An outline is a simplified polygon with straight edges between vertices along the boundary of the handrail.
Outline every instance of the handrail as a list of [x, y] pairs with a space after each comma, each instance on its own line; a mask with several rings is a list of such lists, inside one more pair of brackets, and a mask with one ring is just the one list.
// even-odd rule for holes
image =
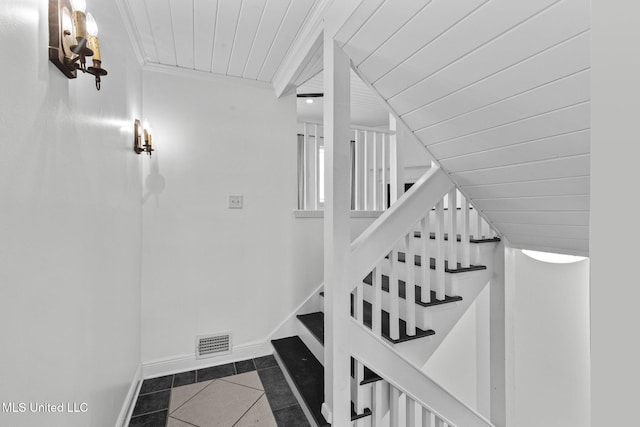
[[[468, 427], [494, 427], [490, 421], [455, 397], [417, 368], [389, 345], [376, 337], [370, 330], [352, 318], [348, 326], [348, 334], [351, 344], [351, 355], [375, 372], [394, 387], [404, 393], [417, 403], [431, 412], [451, 426]], [[447, 414], [446, 418], [441, 414]]]
[[409, 232], [410, 228], [415, 224], [448, 192], [455, 186], [440, 168], [436, 167], [431, 169], [423, 176], [387, 210], [364, 231], [351, 245], [351, 264], [349, 282], [351, 284], [361, 281], [388, 252], [393, 245]]

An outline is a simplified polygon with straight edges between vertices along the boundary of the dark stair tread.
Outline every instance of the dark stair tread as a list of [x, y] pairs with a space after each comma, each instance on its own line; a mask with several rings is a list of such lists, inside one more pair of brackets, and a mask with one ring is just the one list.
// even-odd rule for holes
[[[463, 300], [462, 296], [453, 296], [445, 295], [445, 299], [441, 300], [437, 299], [436, 291], [430, 290], [431, 296], [430, 302], [422, 302], [422, 289], [420, 285], [415, 285], [416, 290], [415, 293], [415, 303], [423, 307], [427, 307], [445, 304]], [[406, 282], [398, 279], [398, 293], [400, 298], [406, 299]], [[382, 275], [382, 292], [389, 292], [389, 277], [385, 275]], [[366, 284], [372, 285], [372, 272], [362, 281]]]
[[[315, 420], [320, 427], [330, 426], [321, 414], [321, 408], [324, 401], [324, 369], [322, 365], [314, 356], [298, 336], [294, 336], [271, 341], [274, 348], [276, 350], [306, 405]], [[356, 413], [354, 403], [351, 401], [351, 419], [352, 421], [372, 415], [371, 410], [366, 407], [361, 414]]]
[[[469, 243], [488, 243], [499, 242], [502, 240], [498, 237], [477, 239], [476, 239], [469, 236]], [[414, 238], [421, 238], [421, 232], [417, 230], [414, 234]], [[431, 231], [430, 236], [431, 241], [436, 239], [435, 233]], [[461, 235], [457, 233], [456, 237], [456, 241], [459, 242], [461, 241]], [[444, 240], [448, 242], [448, 233], [444, 233]]]
[[[411, 335], [407, 334], [406, 329], [407, 328], [406, 321], [399, 319], [400, 334], [398, 339], [392, 339], [390, 336], [390, 315], [387, 311], [381, 310], [382, 314], [382, 337], [388, 341], [395, 344], [409, 341], [429, 336], [434, 335], [435, 331], [431, 329], [423, 330], [419, 328], [416, 328], [416, 335]], [[366, 301], [363, 301], [363, 324], [372, 330], [372, 305]]]
[[319, 340], [321, 344], [324, 344], [324, 316], [323, 312], [316, 312], [307, 314], [299, 315], [297, 317], [309, 331], [313, 334], [315, 338]]
[[[488, 267], [481, 265], [471, 265], [468, 267], [463, 268], [459, 262], [457, 264], [457, 269], [449, 269], [448, 260], [444, 260], [445, 268], [445, 272], [454, 274], [457, 273], [468, 272], [473, 271], [484, 270]], [[401, 263], [405, 263], [406, 256], [404, 252], [397, 251], [397, 261]], [[421, 255], [414, 255], [414, 262], [416, 266], [421, 266]], [[430, 268], [436, 270], [436, 262], [435, 258], [430, 258]], [[384, 258], [388, 258], [388, 254], [387, 256]]]
[[324, 401], [324, 369], [322, 365], [314, 356], [298, 336], [294, 336], [270, 341], [283, 362], [284, 366], [299, 392], [304, 402], [317, 424], [322, 427], [331, 425], [324, 418], [321, 413], [321, 408]]

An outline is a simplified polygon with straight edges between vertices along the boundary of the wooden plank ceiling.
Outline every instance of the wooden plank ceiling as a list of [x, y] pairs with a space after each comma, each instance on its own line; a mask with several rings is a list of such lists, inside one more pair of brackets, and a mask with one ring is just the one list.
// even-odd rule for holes
[[451, 0], [412, 1], [400, 0], [364, 0], [337, 34], [337, 39], [363, 78], [375, 88], [455, 181], [513, 246], [577, 254], [588, 254], [590, 122], [589, 1], [585, 0]]
[[146, 63], [159, 64], [261, 81], [270, 82], [310, 14], [317, 0], [126, 0], [128, 4]]

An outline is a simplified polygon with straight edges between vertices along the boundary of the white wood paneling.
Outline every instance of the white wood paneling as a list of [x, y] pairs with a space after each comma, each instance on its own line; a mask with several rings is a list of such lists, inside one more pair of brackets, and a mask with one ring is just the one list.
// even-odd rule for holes
[[536, 224], [545, 225], [563, 225], [567, 226], [576, 225], [589, 226], [589, 212], [585, 211], [508, 211], [494, 212], [491, 212], [491, 219], [496, 223]]
[[506, 166], [519, 163], [525, 160], [530, 162], [535, 161], [548, 160], [561, 157], [566, 157], [583, 154], [588, 154], [590, 150], [590, 132], [586, 130], [557, 135], [536, 140], [479, 152], [443, 160], [441, 164], [451, 173]]
[[414, 16], [419, 11], [425, 8], [431, 0], [423, 1], [387, 0], [368, 18], [367, 25], [362, 27], [360, 31], [356, 32], [349, 42], [345, 47], [345, 51], [350, 57], [353, 62], [358, 63], [362, 62], [369, 54], [369, 46], [373, 45], [377, 46], [383, 43], [400, 27]]
[[518, 0], [494, 0], [486, 3], [458, 23], [448, 31], [412, 56], [374, 83], [374, 85], [385, 98], [389, 99], [465, 56], [529, 19], [536, 13], [556, 2], [558, 0], [540, 0], [536, 1]]
[[212, 61], [210, 71], [219, 74], [226, 74], [229, 67], [229, 63], [236, 36], [236, 30], [238, 29], [239, 15], [243, 1], [234, 1], [232, 2], [221, 0], [218, 5], [218, 11], [216, 19], [214, 41]]
[[589, 209], [589, 195], [581, 195], [579, 196], [557, 196], [535, 197], [511, 198], [483, 199], [475, 199], [476, 206], [484, 212], [501, 211], [585, 211]]
[[[409, 91], [390, 100], [390, 104], [401, 115], [420, 107], [432, 99], [437, 98], [502, 70], [529, 58], [557, 44], [559, 40], [565, 40], [589, 29], [589, 14], [586, 8], [581, 7], [581, 0], [564, 0], [521, 24], [499, 37], [447, 66], [433, 76], [422, 80]], [[565, 16], [573, 16], [568, 22]]]
[[370, 54], [370, 56], [360, 63], [356, 63], [361, 71], [368, 76], [372, 82], [376, 81], [390, 70], [407, 59], [431, 41], [438, 37], [467, 15], [487, 1], [488, 0], [458, 0], [454, 2], [443, 0], [433, 0], [414, 16], [391, 37]]
[[194, 39], [194, 63], [196, 69], [202, 71], [210, 71], [211, 67], [215, 29], [218, 5], [218, 0], [194, 0], [194, 30], [195, 34]]
[[431, 152], [436, 158], [441, 160], [472, 153], [545, 138], [549, 136], [587, 129], [590, 125], [590, 106], [588, 101], [575, 105], [548, 112], [532, 117], [494, 127], [474, 134], [461, 137], [444, 142], [428, 145]]
[[173, 25], [169, 0], [144, 0], [146, 6], [147, 14], [155, 44], [159, 63], [176, 66], [177, 64], [175, 50], [175, 42], [173, 34]]
[[157, 63], [158, 61], [158, 56], [153, 35], [148, 17], [145, 1], [134, 1], [129, 3], [131, 14], [136, 17], [135, 21], [132, 19], [136, 26], [140, 41], [142, 44], [140, 47], [145, 61]]
[[590, 41], [588, 32], [584, 32], [527, 59], [488, 76], [469, 85], [459, 87], [448, 79], [439, 79], [440, 87], [423, 97], [424, 106], [403, 116], [403, 120], [413, 129], [419, 129], [466, 113], [476, 109], [535, 88], [576, 72], [589, 68], [589, 53]]
[[[179, 67], [195, 69], [194, 58], [194, 0], [169, 0], [172, 22], [172, 26], [175, 46], [176, 62]], [[177, 27], [178, 31], [175, 30]]]
[[385, 0], [363, 0], [357, 8], [353, 12], [349, 18], [345, 22], [341, 29], [336, 32], [335, 38], [343, 49], [344, 46], [351, 38], [367, 21], [372, 14], [383, 4]]
[[300, 23], [305, 22], [310, 11], [314, 3], [314, 0], [294, 0], [291, 3], [284, 18], [265, 61], [257, 79], [265, 81], [272, 81], [274, 75], [292, 44], [301, 27]]
[[136, 31], [142, 44], [141, 48], [146, 62], [257, 80], [271, 82], [310, 13], [321, 1], [315, 0], [126, 0], [129, 4]]
[[577, 177], [528, 181], [512, 183], [466, 186], [462, 187], [464, 192], [473, 199], [484, 199], [504, 197], [543, 196], [582, 195], [586, 195], [590, 193], [589, 176]]
[[282, 1], [278, 0], [268, 0], [257, 33], [255, 40], [244, 71], [242, 77], [252, 79], [257, 79], [263, 64], [266, 60], [278, 31], [282, 23], [290, 4], [291, 0]]
[[582, 155], [536, 162], [518, 164], [495, 168], [460, 172], [452, 174], [452, 178], [462, 186], [484, 184], [495, 184], [557, 178], [581, 176], [589, 175], [590, 171], [590, 156], [588, 155]]
[[241, 76], [243, 72], [256, 36], [257, 30], [266, 5], [266, 0], [243, 0], [241, 11], [238, 22], [234, 43], [227, 73], [234, 76]]
[[530, 235], [574, 239], [589, 239], [589, 226], [559, 225], [546, 225], [524, 224], [496, 223], [495, 225], [500, 228], [500, 230], [509, 235]]
[[427, 144], [437, 143], [472, 134], [488, 129], [522, 120], [552, 111], [589, 101], [589, 94], [590, 76], [588, 70], [561, 79], [519, 95], [440, 123], [415, 131], [416, 135]]

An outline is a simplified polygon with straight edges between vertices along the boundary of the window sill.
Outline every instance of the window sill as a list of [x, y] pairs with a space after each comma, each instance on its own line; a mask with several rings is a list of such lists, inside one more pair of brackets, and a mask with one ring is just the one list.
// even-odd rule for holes
[[[294, 218], [324, 218], [324, 210], [294, 210]], [[350, 213], [350, 218], [376, 218], [380, 216], [384, 211], [355, 211], [351, 210]]]

